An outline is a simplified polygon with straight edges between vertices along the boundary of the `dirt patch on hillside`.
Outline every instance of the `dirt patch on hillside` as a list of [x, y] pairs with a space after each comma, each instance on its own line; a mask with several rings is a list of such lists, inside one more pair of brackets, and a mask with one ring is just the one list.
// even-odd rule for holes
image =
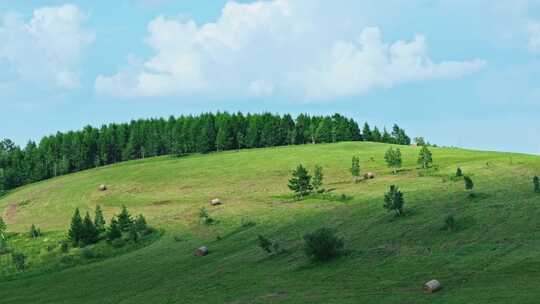
[[152, 202], [151, 205], [154, 206], [158, 206], [158, 207], [160, 206], [169, 205], [173, 203], [171, 200], [162, 200], [164, 201], [160, 201]]
[[9, 204], [4, 212], [4, 216], [6, 220], [10, 220], [14, 218], [17, 212], [17, 204], [13, 203]]

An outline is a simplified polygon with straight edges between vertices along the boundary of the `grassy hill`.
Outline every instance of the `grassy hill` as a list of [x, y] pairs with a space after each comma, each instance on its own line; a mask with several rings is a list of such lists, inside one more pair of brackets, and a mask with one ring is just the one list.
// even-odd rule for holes
[[[416, 160], [420, 148], [401, 147], [405, 166], [395, 177], [385, 165], [384, 154], [390, 145], [371, 143], [341, 143], [337, 144], [295, 146], [189, 156], [184, 158], [163, 157], [123, 163], [73, 174], [19, 188], [0, 199], [0, 207], [11, 231], [24, 233], [34, 223], [47, 233], [45, 237], [34, 241], [21, 240], [21, 246], [31, 254], [29, 273], [10, 277], [0, 277], [0, 303], [343, 303], [536, 303], [540, 293], [540, 196], [532, 191], [531, 177], [540, 173], [540, 157], [526, 155], [433, 148], [433, 157], [438, 169], [427, 172], [417, 169]], [[166, 231], [161, 238], [144, 248], [101, 261], [59, 271], [44, 271], [31, 273], [32, 263], [39, 263], [39, 247], [63, 238], [74, 209], [91, 210], [101, 204], [108, 220], [124, 203], [134, 214], [143, 213], [150, 224]], [[345, 241], [346, 254], [328, 263], [314, 264], [303, 255], [303, 235], [321, 227], [334, 227]], [[292, 200], [287, 184], [290, 173], [301, 162], [311, 170], [317, 164], [324, 166], [326, 187], [331, 194], [314, 196], [301, 201]], [[396, 218], [382, 208], [383, 196], [390, 184], [397, 184], [405, 194], [405, 217]], [[376, 172], [376, 179], [353, 184], [348, 171], [353, 155], [360, 156], [362, 170]], [[279, 241], [288, 253], [268, 257], [257, 245], [256, 239], [259, 233]], [[450, 180], [458, 166], [475, 181], [476, 198], [469, 198], [462, 181]], [[422, 283], [433, 278], [440, 280], [445, 288], [438, 293], [430, 295], [422, 293]], [[199, 209], [204, 206], [218, 222], [211, 226], [202, 225], [198, 217]], [[459, 227], [455, 233], [441, 229], [448, 214], [454, 215]], [[194, 257], [194, 250], [201, 245], [209, 246], [210, 254], [205, 257]], [[225, 204], [212, 208], [208, 202], [217, 196]], [[108, 184], [109, 191], [98, 192], [99, 184]], [[251, 227], [241, 225], [249, 221], [257, 223]], [[348, 200], [339, 199], [342, 194], [350, 196]]]

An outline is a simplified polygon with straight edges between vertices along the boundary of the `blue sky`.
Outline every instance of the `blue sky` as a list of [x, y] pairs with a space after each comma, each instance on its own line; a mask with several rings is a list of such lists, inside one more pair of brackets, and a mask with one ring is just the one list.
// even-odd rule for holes
[[10, 138], [22, 145], [49, 133], [145, 117], [154, 117], [223, 110], [236, 111], [327, 114], [337, 112], [381, 126], [397, 122], [413, 136], [421, 136], [442, 145], [540, 154], [540, 123], [540, 0], [437, 0], [339, 1], [299, 0], [253, 1], [189, 0], [120, 0], [116, 1], [0, 1], [0, 138]]

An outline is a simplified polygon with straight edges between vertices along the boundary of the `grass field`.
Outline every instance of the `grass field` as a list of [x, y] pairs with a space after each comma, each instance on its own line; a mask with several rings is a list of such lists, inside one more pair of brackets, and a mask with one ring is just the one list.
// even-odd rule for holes
[[[135, 214], [144, 213], [150, 224], [166, 231], [160, 239], [143, 248], [101, 261], [63, 270], [0, 278], [0, 303], [365, 303], [537, 303], [540, 296], [540, 195], [532, 191], [532, 176], [540, 174], [540, 157], [516, 154], [432, 148], [434, 163], [439, 169], [423, 173], [416, 164], [419, 147], [401, 147], [405, 166], [395, 177], [385, 165], [384, 154], [390, 145], [371, 143], [342, 143], [338, 144], [295, 146], [198, 155], [181, 158], [163, 157], [123, 163], [64, 176], [17, 189], [0, 199], [0, 208], [11, 232], [26, 232], [31, 224], [36, 224], [54, 240], [63, 237], [75, 207], [91, 211], [98, 204], [102, 206], [108, 220], [124, 204]], [[334, 227], [345, 241], [346, 254], [328, 263], [314, 264], [304, 257], [302, 235], [321, 227]], [[317, 163], [324, 167], [326, 188], [331, 194], [314, 196], [301, 201], [292, 200], [287, 184], [291, 172], [301, 162], [311, 170]], [[405, 194], [405, 217], [397, 218], [382, 208], [384, 195], [390, 184], [397, 184]], [[256, 239], [259, 233], [279, 241], [288, 253], [269, 257], [257, 247]], [[360, 156], [362, 171], [375, 171], [376, 179], [353, 184], [348, 170], [353, 155]], [[474, 180], [476, 197], [469, 198], [462, 182], [449, 179], [459, 165]], [[422, 292], [422, 283], [433, 278], [440, 280], [445, 288], [431, 296]], [[199, 209], [204, 206], [218, 223], [210, 226], [203, 225], [198, 218]], [[454, 232], [441, 230], [447, 214], [454, 214], [459, 228]], [[194, 250], [201, 245], [209, 246], [210, 254], [205, 257], [194, 257]], [[218, 196], [225, 204], [213, 208], [208, 202]], [[98, 192], [99, 184], [107, 184], [109, 191]], [[255, 226], [243, 227], [242, 222], [255, 221]], [[353, 198], [345, 201], [338, 199], [342, 193]]]

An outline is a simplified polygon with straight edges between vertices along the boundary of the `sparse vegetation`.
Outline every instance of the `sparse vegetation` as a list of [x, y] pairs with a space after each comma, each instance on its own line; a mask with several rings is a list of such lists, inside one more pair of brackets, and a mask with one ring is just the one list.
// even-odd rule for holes
[[360, 174], [360, 169], [359, 158], [355, 156], [352, 159], [352, 163], [350, 171], [353, 178], [353, 180], [356, 184], [359, 180]]
[[457, 230], [457, 224], [453, 214], [448, 214], [444, 219], [444, 229], [446, 230], [453, 231]]
[[276, 254], [280, 252], [280, 246], [278, 242], [273, 240], [271, 240], [262, 235], [259, 235], [257, 241], [258, 241], [258, 245], [262, 250], [268, 254]]
[[29, 232], [29, 236], [32, 238], [37, 238], [41, 236], [42, 234], [40, 229], [38, 228], [33, 224], [32, 225]]
[[208, 212], [205, 207], [201, 207], [203, 208], [199, 209], [199, 217], [202, 221], [204, 224], [209, 225], [213, 223], [214, 223], [214, 219], [210, 217], [209, 213]]

